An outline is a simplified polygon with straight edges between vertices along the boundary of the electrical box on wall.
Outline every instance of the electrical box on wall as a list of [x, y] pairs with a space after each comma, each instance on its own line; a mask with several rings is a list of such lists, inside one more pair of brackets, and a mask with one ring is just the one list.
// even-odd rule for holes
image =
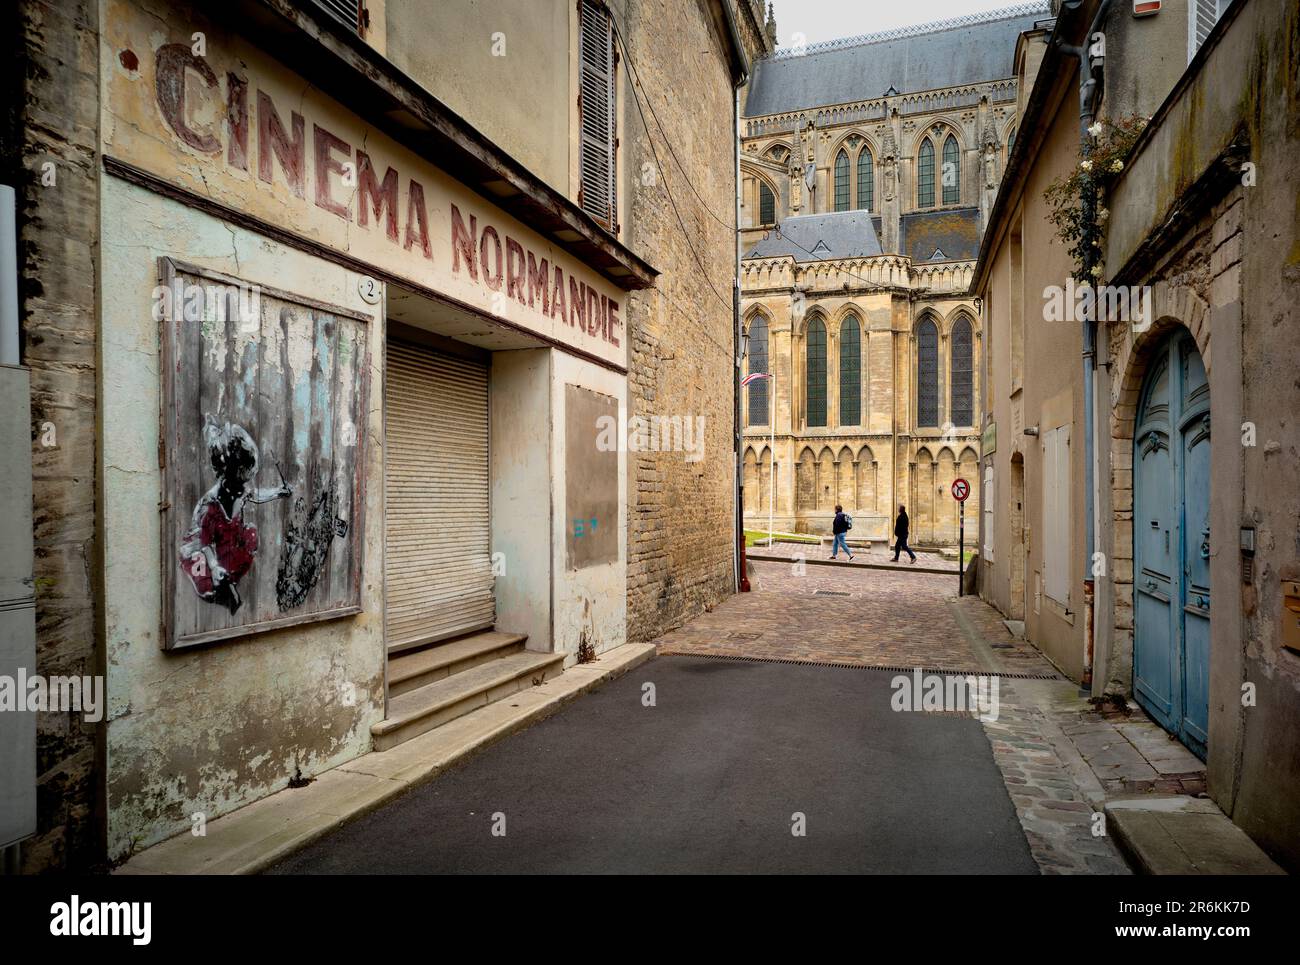
[[1282, 621], [1281, 642], [1282, 646], [1300, 654], [1300, 582], [1294, 581], [1282, 581]]

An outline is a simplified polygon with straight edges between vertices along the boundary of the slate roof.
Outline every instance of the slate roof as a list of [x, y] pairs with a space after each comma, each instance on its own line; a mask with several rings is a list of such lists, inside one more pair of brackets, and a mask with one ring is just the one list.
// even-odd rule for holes
[[[974, 261], [978, 255], [980, 237], [979, 212], [977, 208], [960, 208], [946, 210], [908, 213], [901, 216], [900, 239], [903, 252], [911, 258], [914, 265], [934, 261]], [[941, 257], [935, 257], [936, 251], [940, 253]]]
[[780, 222], [779, 231], [773, 229], [746, 254], [745, 258], [793, 256], [797, 263], [844, 258], [879, 256], [882, 252], [873, 217], [865, 210], [812, 214], [787, 218]]
[[900, 94], [980, 83], [1012, 77], [1014, 51], [1018, 34], [1051, 15], [1045, 0], [1039, 0], [988, 12], [899, 30], [809, 45], [800, 52], [784, 50], [756, 62], [743, 115], [750, 117], [878, 98], [892, 87]]

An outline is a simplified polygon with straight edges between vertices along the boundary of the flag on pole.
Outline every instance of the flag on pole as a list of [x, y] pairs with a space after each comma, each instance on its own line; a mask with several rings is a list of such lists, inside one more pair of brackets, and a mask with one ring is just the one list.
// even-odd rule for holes
[[751, 373], [742, 378], [741, 383], [742, 386], [748, 386], [752, 381], [760, 380], [771, 379], [772, 375], [768, 373], [755, 372], [757, 373]]

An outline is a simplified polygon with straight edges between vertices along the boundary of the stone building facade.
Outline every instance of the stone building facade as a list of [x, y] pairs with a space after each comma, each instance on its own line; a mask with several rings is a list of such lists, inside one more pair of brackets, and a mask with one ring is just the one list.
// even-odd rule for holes
[[743, 311], [751, 371], [772, 371], [773, 383], [752, 383], [744, 400], [745, 526], [765, 530], [770, 508], [778, 531], [827, 532], [836, 503], [855, 516], [854, 536], [889, 541], [898, 505], [908, 505], [913, 543], [946, 547], [957, 542], [961, 516], [950, 486], [960, 476], [971, 484], [964, 517], [970, 534], [979, 513], [981, 313], [967, 293], [979, 240], [1017, 128], [1017, 87], [1012, 62], [1017, 35], [1048, 15], [1046, 4], [1032, 3], [953, 20], [782, 51], [757, 63], [742, 123], [741, 242]]
[[[1300, 869], [1300, 530], [1300, 505], [1290, 481], [1300, 472], [1300, 398], [1293, 353], [1300, 225], [1297, 218], [1295, 51], [1300, 40], [1300, 14], [1293, 5], [1262, 0], [1165, 6], [1153, 15], [1137, 18], [1128, 6], [1091, 1], [1066, 7], [1041, 35], [1023, 38], [1025, 138], [1018, 141], [979, 260], [972, 292], [984, 298], [988, 338], [986, 420], [996, 433], [997, 448], [983, 453], [998, 495], [982, 522], [981, 594], [1012, 620], [1025, 620], [1025, 634], [1058, 668], [1100, 697], [1129, 699], [1206, 763], [1207, 791], [1216, 804], [1286, 870]], [[1084, 151], [1106, 145], [1107, 126], [1133, 121], [1137, 138], [1105, 182], [1093, 221], [1096, 257], [1091, 269], [1079, 264], [1045, 218], [1044, 189], [1080, 169]], [[1085, 42], [1098, 15], [1107, 41], [1104, 62], [1090, 63], [1096, 130], [1080, 131], [1079, 62], [1068, 50]], [[1094, 277], [1105, 300], [1094, 318], [1047, 313], [1047, 293], [1061, 292], [1077, 272]], [[1085, 353], [1089, 325], [1094, 329], [1095, 360]]]
[[[658, 7], [619, 0], [501, 0], [489, 25], [479, 4], [388, 2], [99, 0], [25, 4], [9, 70], [26, 95], [3, 131], [5, 175], [20, 187], [22, 364], [32, 371], [37, 674], [99, 675], [108, 694], [104, 720], [39, 715], [36, 831], [18, 845], [22, 869], [36, 871], [109, 863], [317, 774], [438, 725], [438, 706], [411, 658], [451, 671], [491, 664], [516, 680], [480, 693], [489, 699], [680, 623], [735, 590], [735, 522], [735, 307], [725, 286], [734, 262], [734, 92], [768, 42], [754, 4], [711, 0]], [[636, 417], [690, 425], [691, 435], [649, 452], [628, 442], [623, 430]], [[240, 462], [248, 476], [233, 509], [221, 473]], [[259, 296], [262, 314], [238, 315], [231, 291]], [[211, 527], [238, 531], [239, 557], [216, 545]], [[172, 292], [207, 292], [192, 318]], [[671, 51], [683, 37], [698, 54], [685, 69]], [[699, 133], [689, 146], [671, 138], [683, 126]]]

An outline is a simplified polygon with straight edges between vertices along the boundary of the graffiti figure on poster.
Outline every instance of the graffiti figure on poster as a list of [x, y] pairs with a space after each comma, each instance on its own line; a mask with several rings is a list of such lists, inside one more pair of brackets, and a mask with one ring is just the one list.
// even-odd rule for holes
[[259, 488], [252, 484], [258, 469], [259, 456], [257, 444], [243, 427], [229, 423], [218, 425], [211, 415], [205, 415], [204, 438], [211, 466], [218, 480], [199, 500], [194, 509], [190, 530], [180, 548], [180, 566], [190, 579], [198, 596], [207, 602], [225, 606], [232, 615], [243, 605], [237, 586], [251, 568], [258, 548], [257, 527], [245, 523], [244, 512], [246, 504], [260, 504], [291, 496], [292, 492], [277, 464], [281, 482], [278, 487]]

